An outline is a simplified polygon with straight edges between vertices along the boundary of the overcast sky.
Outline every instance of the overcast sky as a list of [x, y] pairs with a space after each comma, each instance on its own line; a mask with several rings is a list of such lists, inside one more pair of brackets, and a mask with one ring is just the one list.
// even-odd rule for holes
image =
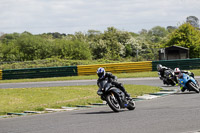
[[84, 33], [91, 29], [96, 30], [103, 32], [109, 27], [113, 26], [118, 29], [137, 33], [143, 29], [149, 30], [155, 26], [161, 26], [165, 27], [170, 26], [178, 26], [184, 22], [188, 16], [195, 16], [200, 19], [200, 0], [0, 0], [0, 32], [7, 33], [11, 33], [16, 32], [21, 33], [27, 31], [33, 34], [38, 34], [42, 33], [55, 32], [70, 34], [73, 34], [80, 31]]

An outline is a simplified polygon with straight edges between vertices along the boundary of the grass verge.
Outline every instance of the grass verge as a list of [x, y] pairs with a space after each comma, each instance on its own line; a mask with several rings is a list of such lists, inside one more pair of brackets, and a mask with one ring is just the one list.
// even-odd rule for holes
[[[72, 107], [78, 105], [89, 105], [87, 104], [102, 102], [100, 98], [96, 93], [98, 87], [94, 85], [90, 85], [86, 86], [75, 86], [57, 87], [53, 87], [33, 88], [29, 88], [7, 89], [0, 89], [0, 115], [4, 115], [8, 113], [8, 112], [12, 112], [19, 113], [25, 111], [41, 111], [45, 109], [46, 108], [58, 108], [62, 106], [70, 106]], [[145, 94], [156, 92], [160, 90], [160, 88], [158, 87], [149, 86], [141, 85], [125, 85], [126, 90], [130, 93], [132, 97], [135, 97], [140, 95]]]

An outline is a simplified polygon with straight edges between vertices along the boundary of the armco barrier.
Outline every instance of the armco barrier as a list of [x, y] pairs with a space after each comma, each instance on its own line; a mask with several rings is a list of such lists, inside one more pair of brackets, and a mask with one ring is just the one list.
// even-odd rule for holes
[[173, 69], [177, 67], [183, 70], [199, 69], [200, 69], [200, 58], [195, 58], [197, 59], [189, 59], [173, 60], [169, 60], [153, 61], [152, 64], [152, 71], [156, 71], [157, 70], [156, 66], [158, 65], [156, 64], [160, 64], [162, 65], [170, 68]]
[[77, 66], [68, 66], [64, 67], [55, 67], [43, 68], [39, 68], [23, 69], [19, 69], [7, 70], [3, 70], [2, 80], [3, 79], [17, 79], [34, 78], [40, 78], [51, 77], [55, 77], [72, 76], [77, 76]]
[[2, 80], [2, 70], [0, 70], [0, 80]]
[[139, 72], [150, 71], [154, 71], [158, 70], [156, 68], [157, 64], [161, 64], [165, 66], [169, 67], [173, 69], [176, 67], [180, 67], [178, 68], [185, 70], [196, 69], [200, 69], [200, 58], [197, 59], [190, 59], [174, 60], [152, 61], [135, 62], [121, 63], [102, 64], [90, 65], [81, 65], [75, 66], [57, 67], [41, 68], [21, 69], [4, 70], [0, 70], [0, 80], [3, 79], [10, 79], [35, 78], [56, 77], [70, 76], [85, 75], [95, 75], [97, 70], [99, 67], [103, 67], [108, 71], [114, 73], [122, 73]]
[[100, 67], [104, 67], [106, 70], [107, 71], [114, 73], [122, 73], [139, 72], [148, 71], [152, 71], [152, 62], [150, 61], [146, 61], [142, 62], [136, 62], [120, 63], [103, 64], [89, 65], [78, 65], [77, 67], [78, 71], [78, 75], [95, 75], [98, 68]]

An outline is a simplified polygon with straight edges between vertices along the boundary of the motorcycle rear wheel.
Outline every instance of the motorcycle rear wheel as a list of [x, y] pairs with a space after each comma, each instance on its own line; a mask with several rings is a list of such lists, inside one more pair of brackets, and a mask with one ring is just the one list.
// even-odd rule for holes
[[110, 94], [109, 93], [106, 97], [106, 100], [110, 108], [115, 112], [119, 112], [120, 110], [120, 105], [118, 99], [114, 96], [116, 95]]

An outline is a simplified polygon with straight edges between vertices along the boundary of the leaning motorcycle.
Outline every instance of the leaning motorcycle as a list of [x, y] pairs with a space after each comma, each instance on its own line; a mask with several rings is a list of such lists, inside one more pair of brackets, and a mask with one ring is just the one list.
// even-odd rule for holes
[[199, 85], [197, 80], [196, 80], [192, 77], [184, 73], [182, 73], [180, 77], [179, 75], [179, 82], [181, 87], [183, 87], [189, 91], [196, 91], [194, 92], [199, 93]]
[[100, 95], [102, 100], [106, 101], [110, 108], [115, 112], [119, 112], [122, 108], [126, 108], [130, 110], [134, 110], [135, 108], [135, 101], [132, 101], [134, 100], [130, 98], [126, 98], [125, 94], [119, 89], [114, 86], [106, 80], [103, 80], [98, 83], [99, 89], [101, 89], [101, 93], [98, 93], [98, 95]]
[[159, 75], [161, 80], [163, 80], [163, 83], [169, 85], [175, 86], [177, 81], [176, 76], [174, 74], [173, 70], [165, 70], [164, 75], [164, 77], [162, 77], [160, 76], [160, 72], [158, 72], [158, 76]]

